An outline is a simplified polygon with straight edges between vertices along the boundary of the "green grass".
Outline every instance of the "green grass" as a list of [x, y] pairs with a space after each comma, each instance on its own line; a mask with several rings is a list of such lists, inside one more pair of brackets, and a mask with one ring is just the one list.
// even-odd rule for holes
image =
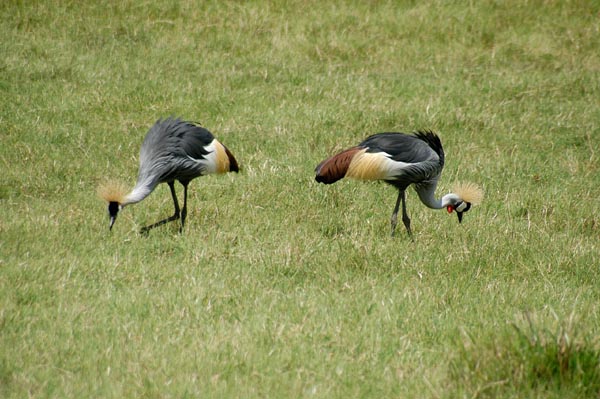
[[[600, 79], [600, 3], [587, 1], [377, 2], [128, 2], [8, 1], [0, 4], [0, 210], [0, 396], [4, 398], [241, 397], [597, 398], [600, 393], [600, 289], [598, 282], [600, 243]], [[430, 128], [441, 135], [448, 158], [438, 193], [444, 194], [456, 180], [474, 181], [485, 187], [486, 200], [457, 223], [455, 216], [425, 208], [412, 191], [407, 198], [416, 241], [402, 233], [389, 238], [389, 220], [396, 194], [390, 186], [349, 181], [326, 186], [313, 182], [313, 167], [327, 156], [379, 131], [410, 131]], [[148, 128], [159, 118], [170, 114], [201, 122], [232, 150], [244, 170], [239, 174], [203, 177], [191, 183], [189, 220], [183, 235], [173, 223], [141, 237], [138, 229], [173, 212], [168, 188], [162, 185], [142, 203], [124, 209], [110, 234], [105, 204], [95, 195], [97, 186], [109, 177], [135, 184], [139, 147]]]

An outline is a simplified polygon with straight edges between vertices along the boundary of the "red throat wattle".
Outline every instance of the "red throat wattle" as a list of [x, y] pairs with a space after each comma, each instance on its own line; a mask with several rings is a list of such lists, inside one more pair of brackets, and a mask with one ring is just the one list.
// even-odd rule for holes
[[447, 209], [448, 213], [452, 213], [454, 209], [450, 204], [448, 207], [447, 205]]

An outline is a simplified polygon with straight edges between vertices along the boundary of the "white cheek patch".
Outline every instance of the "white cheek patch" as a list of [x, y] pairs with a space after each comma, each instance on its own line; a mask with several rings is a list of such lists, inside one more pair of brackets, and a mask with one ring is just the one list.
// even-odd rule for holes
[[455, 208], [457, 211], [462, 212], [467, 208], [467, 203], [463, 201], [460, 205]]
[[189, 156], [187, 157], [191, 160], [200, 164], [202, 171], [203, 175], [217, 172], [216, 171], [217, 159], [217, 152], [215, 144], [215, 139], [209, 145], [204, 147], [208, 154], [204, 155], [204, 159], [195, 159]]

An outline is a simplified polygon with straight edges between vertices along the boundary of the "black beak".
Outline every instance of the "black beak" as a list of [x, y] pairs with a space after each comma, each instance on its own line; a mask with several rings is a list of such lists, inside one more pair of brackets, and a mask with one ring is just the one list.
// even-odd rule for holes
[[456, 211], [458, 212], [456, 212], [458, 219], [459, 223], [461, 223], [462, 222], [463, 212]]
[[110, 219], [109, 227], [109, 231], [113, 229], [112, 228], [116, 220], [117, 215], [119, 211], [119, 203], [115, 201], [111, 201], [108, 206], [108, 212]]

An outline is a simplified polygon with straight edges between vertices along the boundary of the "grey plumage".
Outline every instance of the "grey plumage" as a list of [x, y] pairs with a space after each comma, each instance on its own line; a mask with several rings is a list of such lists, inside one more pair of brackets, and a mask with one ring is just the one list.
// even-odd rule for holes
[[397, 169], [394, 175], [384, 181], [404, 191], [410, 184], [422, 185], [424, 187], [429, 184], [437, 185], [437, 181], [443, 169], [445, 156], [439, 137], [432, 132], [426, 131], [409, 135], [398, 133], [381, 133], [373, 135], [364, 140], [359, 146], [367, 148], [367, 153], [385, 153], [390, 155], [389, 159], [406, 165]]
[[[156, 122], [148, 132], [141, 146], [139, 172], [136, 185], [129, 194], [104, 197], [109, 202], [110, 228], [114, 224], [118, 211], [124, 207], [142, 200], [151, 193], [158, 184], [165, 183], [169, 185], [175, 208], [174, 215], [142, 229], [145, 232], [164, 223], [181, 218], [181, 229], [183, 229], [187, 212], [187, 188], [190, 181], [197, 177], [211, 173], [237, 172], [239, 168], [236, 159], [226, 147], [222, 144], [206, 129], [193, 123], [174, 118], [167, 118]], [[176, 196], [174, 184], [175, 180], [179, 181], [184, 187], [184, 202], [181, 211]]]
[[402, 219], [409, 235], [412, 236], [409, 218], [406, 211], [405, 191], [409, 186], [413, 185], [421, 201], [430, 208], [434, 209], [447, 208], [449, 212], [456, 210], [460, 222], [462, 218], [462, 213], [470, 208], [470, 204], [462, 204], [466, 202], [455, 193], [447, 194], [439, 200], [435, 198], [435, 190], [445, 162], [445, 154], [439, 137], [434, 132], [426, 131], [411, 135], [389, 132], [375, 134], [367, 138], [355, 147], [350, 148], [321, 162], [316, 169], [316, 181], [327, 184], [331, 184], [345, 177], [349, 177], [364, 180], [382, 180], [398, 189], [399, 193], [391, 219], [392, 236], [396, 227], [399, 208], [402, 204]]
[[215, 138], [206, 128], [178, 119], [168, 118], [156, 122], [148, 132], [142, 144], [140, 151], [140, 161], [138, 183], [155, 184], [176, 180], [189, 180], [202, 175], [203, 169], [197, 160], [204, 159], [209, 152], [205, 149]]

